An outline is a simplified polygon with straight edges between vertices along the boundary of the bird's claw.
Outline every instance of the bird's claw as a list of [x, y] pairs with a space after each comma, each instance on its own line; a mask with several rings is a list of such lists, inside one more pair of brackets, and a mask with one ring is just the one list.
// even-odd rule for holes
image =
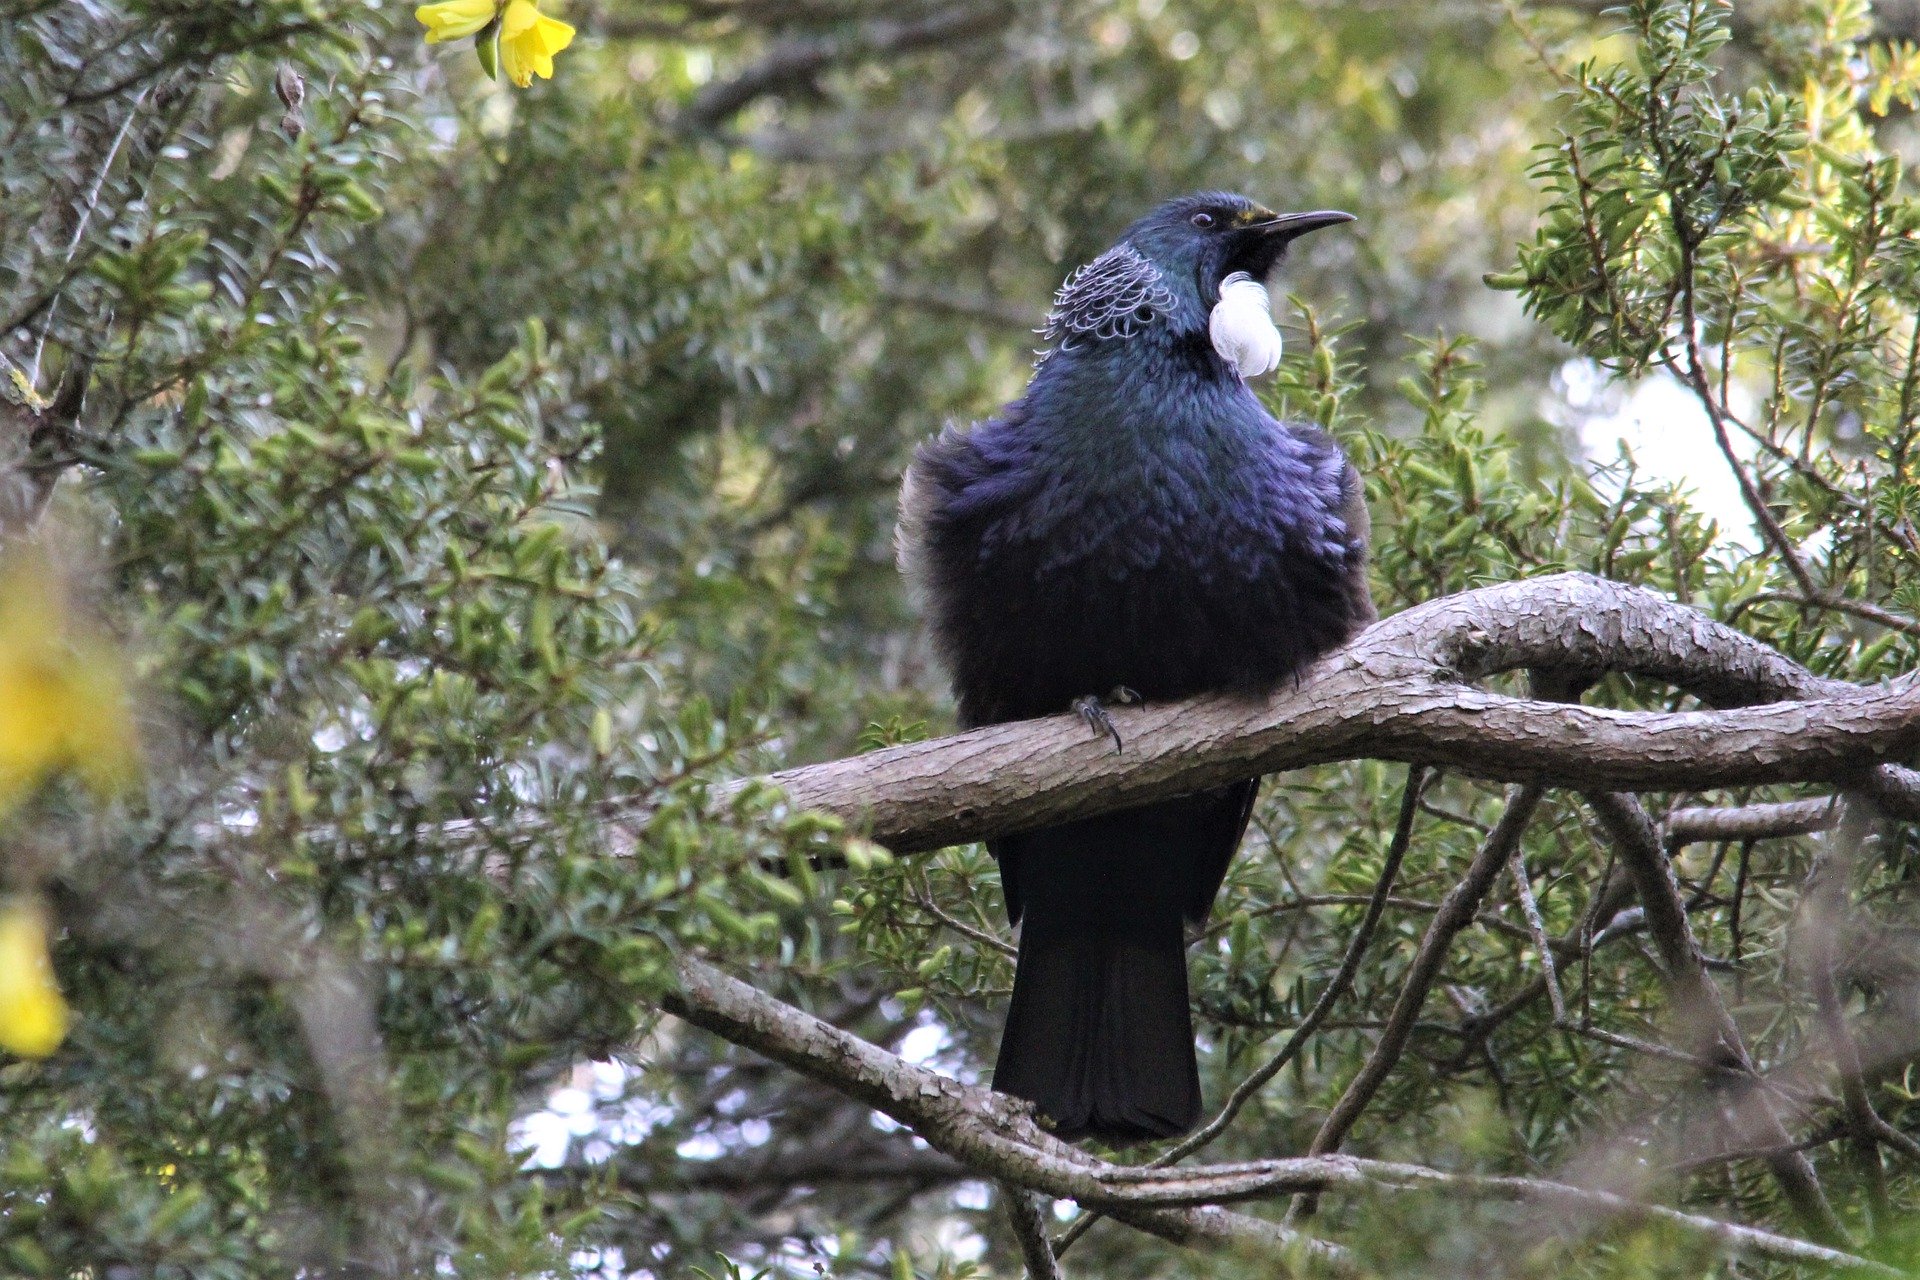
[[[1095, 733], [1105, 732], [1112, 740], [1117, 754], [1124, 751], [1123, 740], [1106, 707], [1105, 701], [1097, 695], [1087, 695], [1074, 700], [1070, 708], [1082, 718]], [[1106, 700], [1123, 705], [1138, 703], [1142, 700], [1136, 692], [1124, 686], [1119, 686], [1109, 694]]]

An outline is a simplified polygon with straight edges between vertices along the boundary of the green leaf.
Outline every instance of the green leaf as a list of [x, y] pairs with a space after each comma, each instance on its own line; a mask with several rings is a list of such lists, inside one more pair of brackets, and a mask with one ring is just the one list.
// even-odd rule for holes
[[475, 36], [475, 50], [482, 68], [489, 80], [498, 81], [499, 47], [501, 17], [497, 15]]

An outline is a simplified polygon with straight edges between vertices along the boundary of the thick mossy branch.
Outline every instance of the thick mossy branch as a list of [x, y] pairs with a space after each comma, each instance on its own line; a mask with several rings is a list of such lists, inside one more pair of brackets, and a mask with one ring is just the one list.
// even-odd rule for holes
[[[1630, 792], [1800, 782], [1862, 790], [1889, 814], [1920, 817], [1920, 784], [1901, 764], [1920, 746], [1920, 684], [1908, 679], [1866, 689], [1814, 676], [1773, 649], [1656, 593], [1581, 574], [1565, 574], [1477, 589], [1418, 606], [1379, 622], [1269, 699], [1208, 696], [1177, 704], [1114, 709], [1124, 751], [1068, 715], [1000, 725], [770, 775], [797, 806], [842, 815], [897, 852], [924, 850], [1067, 820], [1267, 773], [1334, 761], [1371, 758], [1432, 765], [1497, 781]], [[1668, 683], [1698, 698], [1708, 709], [1667, 713], [1616, 711], [1506, 696], [1475, 685], [1485, 677], [1526, 668], [1592, 678], [1612, 671]]]

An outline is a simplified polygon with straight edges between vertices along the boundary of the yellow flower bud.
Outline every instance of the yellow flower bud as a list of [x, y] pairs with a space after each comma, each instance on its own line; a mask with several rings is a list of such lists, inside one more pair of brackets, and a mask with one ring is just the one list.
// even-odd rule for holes
[[426, 39], [428, 43], [446, 42], [474, 35], [492, 21], [498, 8], [497, 0], [439, 0], [439, 2], [420, 5], [415, 10], [415, 19], [428, 28]]
[[46, 916], [39, 902], [14, 898], [0, 904], [0, 1048], [29, 1059], [49, 1056], [65, 1038], [69, 1013], [54, 978], [48, 952]]
[[132, 778], [135, 762], [135, 734], [115, 658], [71, 625], [58, 584], [48, 565], [31, 559], [0, 577], [0, 813], [20, 801], [57, 770], [76, 768], [101, 791], [112, 791]]

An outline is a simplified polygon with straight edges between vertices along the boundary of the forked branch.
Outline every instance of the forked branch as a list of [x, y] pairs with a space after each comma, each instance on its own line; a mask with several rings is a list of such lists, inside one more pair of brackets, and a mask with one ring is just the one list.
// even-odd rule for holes
[[[1071, 715], [1004, 724], [774, 774], [763, 780], [784, 788], [795, 806], [840, 815], [895, 851], [911, 852], [1023, 830], [1305, 765], [1368, 758], [1432, 765], [1496, 781], [1617, 791], [1701, 790], [1738, 785], [1799, 782], [1864, 790], [1888, 814], [1920, 818], [1920, 779], [1900, 765], [1920, 746], [1920, 684], [1910, 679], [1868, 688], [1820, 678], [1760, 642], [1652, 592], [1577, 573], [1481, 588], [1418, 606], [1381, 621], [1269, 699], [1207, 696], [1182, 703], [1116, 708], [1111, 714], [1128, 748], [1119, 754]], [[1541, 701], [1489, 691], [1474, 682], [1524, 668], [1593, 676], [1613, 671], [1668, 683], [1693, 695], [1708, 709], [1638, 713]]]
[[[1436, 911], [1401, 1000], [1367, 1065], [1325, 1122], [1309, 1156], [1228, 1166], [1120, 1167], [1056, 1140], [1016, 1101], [918, 1068], [688, 957], [665, 1007], [734, 1043], [769, 1056], [905, 1124], [937, 1150], [1007, 1187], [1064, 1199], [1174, 1242], [1258, 1251], [1294, 1268], [1350, 1269], [1340, 1247], [1222, 1204], [1284, 1195], [1410, 1188], [1529, 1201], [1594, 1220], [1657, 1219], [1733, 1252], [1888, 1276], [1898, 1273], [1835, 1248], [1845, 1234], [1775, 1111], [1694, 943], [1668, 854], [1691, 839], [1761, 838], [1827, 826], [1831, 793], [1857, 791], [1890, 816], [1920, 817], [1920, 778], [1905, 763], [1920, 743], [1920, 683], [1908, 678], [1868, 689], [1817, 677], [1770, 648], [1652, 592], [1571, 573], [1462, 593], [1384, 619], [1270, 699], [1207, 697], [1176, 705], [1115, 709], [1123, 754], [1071, 716], [996, 726], [770, 776], [795, 806], [837, 814], [894, 850], [910, 852], [1047, 825], [1300, 765], [1367, 758], [1396, 760], [1511, 783], [1507, 810], [1460, 883]], [[1681, 1022], [1703, 1029], [1698, 1053], [1677, 1055], [1749, 1080], [1750, 1134], [1819, 1244], [1649, 1205], [1627, 1195], [1546, 1180], [1472, 1177], [1333, 1154], [1395, 1061], [1454, 935], [1471, 922], [1544, 792], [1559, 785], [1585, 793], [1602, 818], [1639, 895]], [[1575, 689], [1615, 672], [1674, 686], [1700, 706], [1672, 712], [1621, 711], [1510, 695], [1479, 683], [1518, 670]], [[1676, 810], [1661, 831], [1631, 793], [1779, 783], [1814, 784], [1818, 799], [1718, 810]], [[1030, 1205], [1014, 1206], [1036, 1272], [1054, 1264]], [[1402, 825], [1419, 802], [1414, 784]]]

